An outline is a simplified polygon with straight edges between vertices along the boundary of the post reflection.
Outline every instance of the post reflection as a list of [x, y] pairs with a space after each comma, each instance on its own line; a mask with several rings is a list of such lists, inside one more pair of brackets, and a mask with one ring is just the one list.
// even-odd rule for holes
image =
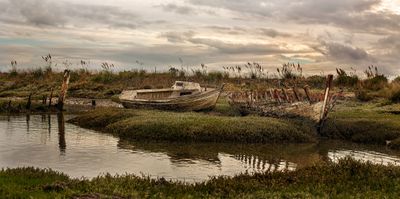
[[48, 116], [48, 129], [49, 139], [51, 135], [51, 115], [50, 114], [46, 115]]
[[57, 114], [58, 131], [59, 141], [59, 146], [60, 154], [64, 155], [66, 151], [66, 147], [65, 132], [65, 123], [64, 114], [60, 112], [60, 113]]
[[26, 121], [27, 131], [29, 134], [30, 128], [30, 114], [27, 114], [26, 117]]

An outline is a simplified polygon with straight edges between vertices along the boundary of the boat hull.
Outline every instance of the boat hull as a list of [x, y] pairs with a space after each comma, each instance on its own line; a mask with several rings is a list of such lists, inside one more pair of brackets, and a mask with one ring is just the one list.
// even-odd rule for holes
[[152, 109], [168, 110], [181, 111], [197, 111], [210, 109], [214, 108], [217, 101], [220, 95], [221, 91], [219, 90], [212, 90], [204, 92], [187, 96], [164, 100], [142, 100], [138, 99], [132, 100], [121, 100], [122, 105], [126, 108], [135, 109], [141, 108]]

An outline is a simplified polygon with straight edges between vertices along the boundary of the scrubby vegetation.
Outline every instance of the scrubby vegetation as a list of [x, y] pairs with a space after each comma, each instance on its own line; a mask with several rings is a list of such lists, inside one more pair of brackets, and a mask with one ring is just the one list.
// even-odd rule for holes
[[335, 80], [335, 85], [336, 85], [340, 87], [348, 87], [352, 88], [356, 87], [359, 82], [359, 77], [353, 72], [350, 74], [349, 74], [344, 70], [340, 68], [336, 68], [337, 76]]
[[397, 198], [400, 193], [400, 167], [376, 165], [360, 162], [350, 159], [342, 159], [337, 164], [331, 163], [324, 163], [314, 166], [299, 169], [295, 171], [276, 172], [250, 175], [244, 174], [232, 178], [226, 177], [217, 177], [203, 183], [191, 184], [184, 184], [177, 182], [170, 182], [164, 179], [152, 179], [130, 175], [120, 176], [114, 176], [107, 175], [88, 180], [69, 179], [66, 175], [50, 170], [43, 170], [31, 168], [8, 169], [0, 171], [0, 197], [5, 198], [101, 198]]
[[149, 110], [100, 109], [88, 112], [69, 121], [80, 126], [118, 135], [125, 139], [135, 139], [180, 141], [235, 142], [265, 143], [278, 142], [314, 142], [322, 136], [332, 139], [342, 139], [355, 142], [385, 145], [386, 141], [390, 141], [400, 137], [400, 115], [392, 110], [400, 110], [400, 105], [376, 103], [362, 103], [354, 101], [342, 102], [329, 116], [320, 135], [316, 131], [314, 123], [300, 119], [282, 119], [254, 116], [242, 116], [222, 98], [218, 103], [214, 111], [202, 113], [188, 113], [168, 112]]
[[301, 121], [260, 117], [256, 116], [237, 117], [223, 116], [215, 116], [211, 114], [199, 113], [185, 113], [167, 112], [152, 110], [132, 110], [110, 109], [99, 109], [79, 116], [69, 121], [80, 126], [114, 134], [126, 139], [136, 139], [180, 141], [197, 141], [220, 142], [266, 143], [283, 142], [294, 142], [298, 143], [315, 141], [316, 133], [311, 123]]
[[356, 142], [378, 144], [386, 144], [386, 141], [390, 141], [400, 137], [400, 115], [390, 112], [393, 110], [400, 110], [400, 105], [385, 105], [377, 103], [371, 103], [363, 104], [355, 102], [348, 102], [344, 105], [338, 106], [338, 110], [331, 113], [329, 118], [322, 132], [322, 135], [334, 139], [343, 139]]

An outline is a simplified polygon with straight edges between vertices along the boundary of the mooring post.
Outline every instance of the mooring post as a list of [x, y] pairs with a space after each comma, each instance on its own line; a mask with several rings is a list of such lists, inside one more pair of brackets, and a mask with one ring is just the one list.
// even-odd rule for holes
[[92, 100], [91, 105], [92, 103], [92, 108], [95, 108], [96, 106], [96, 100]]
[[65, 70], [64, 73], [63, 84], [62, 82], [61, 91], [58, 99], [57, 108], [59, 111], [63, 111], [64, 104], [64, 100], [65, 100], [68, 88], [69, 81], [70, 77], [70, 72], [69, 70]]
[[27, 104], [26, 105], [26, 109], [29, 110], [30, 110], [31, 106], [31, 100], [32, 94], [31, 92], [28, 98]]
[[11, 105], [12, 101], [10, 100], [9, 100], [7, 108], [8, 109], [6, 110], [10, 112], [11, 110]]
[[52, 104], [53, 92], [54, 91], [52, 87], [51, 90], [51, 91], [49, 99], [49, 103], [48, 107], [51, 108]]
[[325, 119], [326, 115], [326, 110], [329, 100], [329, 95], [332, 84], [333, 79], [333, 75], [328, 75], [326, 83], [325, 93], [324, 96], [324, 100], [320, 115], [320, 119], [321, 121]]
[[320, 119], [317, 127], [317, 131], [320, 135], [322, 133], [322, 129], [324, 125], [324, 123], [327, 117], [328, 111], [327, 113], [327, 108], [329, 100], [329, 93], [331, 89], [332, 85], [333, 77], [333, 75], [328, 75], [327, 79], [326, 84], [325, 92], [323, 105], [321, 109], [320, 115]]
[[42, 104], [45, 105], [46, 105], [47, 101], [47, 95], [43, 95], [42, 98]]

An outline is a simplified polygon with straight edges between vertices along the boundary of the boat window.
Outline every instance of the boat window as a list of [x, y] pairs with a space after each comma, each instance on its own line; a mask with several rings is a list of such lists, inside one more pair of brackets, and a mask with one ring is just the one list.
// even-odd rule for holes
[[193, 93], [191, 92], [182, 92], [181, 91], [180, 96], [188, 95], [191, 95]]
[[176, 86], [180, 86], [181, 88], [183, 85], [183, 83], [182, 82], [178, 82], [177, 81]]

